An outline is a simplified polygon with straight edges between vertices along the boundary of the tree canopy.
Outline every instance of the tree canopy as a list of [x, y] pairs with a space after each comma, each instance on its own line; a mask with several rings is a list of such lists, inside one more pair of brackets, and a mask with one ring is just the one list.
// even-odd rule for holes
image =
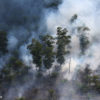
[[56, 42], [57, 46], [57, 51], [56, 55], [57, 61], [59, 64], [63, 64], [65, 61], [65, 60], [64, 56], [68, 53], [70, 52], [67, 50], [66, 51], [66, 46], [68, 46], [71, 41], [70, 38], [71, 40], [71, 36], [67, 35], [67, 31], [68, 33], [67, 29], [63, 29], [60, 27], [58, 27], [57, 30], [57, 44]]

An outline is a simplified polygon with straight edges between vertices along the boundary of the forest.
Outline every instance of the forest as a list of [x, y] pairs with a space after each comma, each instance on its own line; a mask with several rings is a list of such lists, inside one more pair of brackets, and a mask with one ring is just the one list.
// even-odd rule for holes
[[[13, 0], [9, 1], [5, 0], [1, 0], [0, 3], [0, 100], [100, 100], [100, 67], [99, 58], [100, 60], [99, 51], [99, 35], [100, 37], [99, 30], [99, 25], [98, 21], [93, 20], [99, 19], [96, 15], [96, 11], [100, 12], [98, 7], [98, 10], [94, 11], [95, 8], [100, 1], [93, 1], [87, 0], [80, 2], [80, 0], [76, 0], [76, 2], [73, 0], [42, 0], [44, 1], [39, 0], [35, 1], [36, 0], [28, 0], [30, 1], [24, 0]], [[85, 10], [84, 5], [87, 5]], [[97, 24], [96, 28], [94, 24]], [[81, 7], [78, 5], [80, 3]]]

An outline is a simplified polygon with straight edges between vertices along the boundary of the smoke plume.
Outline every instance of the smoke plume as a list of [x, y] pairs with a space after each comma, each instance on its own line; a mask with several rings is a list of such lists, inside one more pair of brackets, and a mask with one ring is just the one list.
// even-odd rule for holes
[[[0, 68], [8, 61], [10, 57], [13, 53], [15, 49], [17, 50], [21, 60], [26, 64], [26, 65], [35, 67], [32, 63], [32, 57], [27, 49], [27, 45], [31, 42], [32, 37], [38, 38], [38, 35], [43, 34], [48, 32], [49, 33], [55, 36], [57, 27], [60, 26], [68, 29], [68, 34], [72, 36], [70, 45], [71, 47], [71, 53], [69, 59], [67, 56], [66, 58], [66, 62], [63, 66], [62, 68], [63, 78], [72, 81], [74, 80], [74, 76], [76, 71], [81, 67], [78, 66], [85, 67], [86, 64], [90, 64], [91, 69], [96, 69], [100, 64], [100, 55], [99, 51], [100, 45], [100, 21], [99, 23], [100, 17], [100, 0], [49, 0], [0, 0], [0, 30], [2, 30], [7, 31], [8, 35], [8, 48], [9, 52], [5, 55], [0, 57]], [[81, 100], [80, 96], [76, 94], [75, 88], [72, 83], [70, 84], [68, 83], [63, 85], [59, 84], [58, 87], [60, 87], [62, 94], [61, 92], [60, 100]], [[89, 38], [90, 44], [87, 50], [85, 55], [80, 55], [80, 43], [79, 38], [80, 34], [86, 34]], [[77, 29], [80, 27], [87, 27], [91, 30], [89, 31], [81, 31], [81, 32]], [[70, 74], [68, 74], [69, 66], [69, 62], [70, 62], [71, 66], [70, 70]], [[76, 18], [72, 16], [77, 15]], [[100, 100], [97, 97], [96, 100]], [[69, 60], [71, 57], [71, 62]], [[72, 98], [69, 97], [72, 96]]]
[[[77, 88], [73, 86], [72, 82], [73, 79], [74, 81], [75, 72], [82, 67], [85, 67], [86, 64], [90, 64], [90, 66], [92, 69], [96, 69], [99, 65], [100, 63], [99, 58], [100, 60], [100, 55], [99, 51], [100, 45], [99, 41], [100, 35], [100, 21], [99, 23], [100, 17], [99, 18], [100, 12], [100, 5], [99, 7], [100, 1], [98, 0], [83, 0], [85, 1], [77, 0], [63, 0], [63, 3], [61, 4], [56, 12], [50, 12], [46, 18], [46, 26], [49, 32], [52, 33], [56, 34], [56, 29], [59, 25], [60, 26], [67, 28], [69, 32], [67, 33], [70, 34], [72, 36], [71, 43], [71, 54], [70, 58], [72, 59], [71, 62], [70, 74], [68, 74], [69, 66], [69, 60], [67, 56], [66, 58], [66, 62], [63, 67], [62, 70], [64, 80], [65, 79], [71, 80], [71, 82], [70, 83], [65, 83], [65, 85], [57, 86], [60, 87], [60, 92], [61, 96], [60, 100], [84, 100], [87, 98], [81, 97], [78, 93], [77, 95], [75, 89]], [[84, 31], [86, 32], [81, 31], [81, 34], [86, 34], [89, 38], [90, 44], [87, 50], [86, 49], [86, 54], [80, 56], [80, 48], [79, 37], [80, 33], [77, 29], [80, 27], [87, 27], [91, 30], [89, 31]], [[94, 100], [94, 99], [98, 100], [99, 98], [99, 96], [94, 96], [94, 98], [91, 96], [90, 100]], [[77, 16], [75, 17], [72, 16], [75, 15], [77, 14]], [[71, 19], [75, 18], [74, 19], [74, 20]]]

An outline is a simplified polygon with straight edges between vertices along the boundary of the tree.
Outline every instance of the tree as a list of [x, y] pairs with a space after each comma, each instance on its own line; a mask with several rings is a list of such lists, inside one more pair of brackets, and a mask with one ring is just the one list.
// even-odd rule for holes
[[100, 93], [100, 65], [99, 65], [96, 70], [95, 70], [93, 75], [92, 78], [93, 90], [95, 90], [95, 91]]
[[71, 36], [67, 35], [68, 30], [67, 32], [66, 28], [64, 29], [63, 29], [60, 27], [58, 27], [57, 30], [57, 54], [56, 55], [57, 61], [61, 66], [65, 61], [65, 60], [64, 56], [68, 53], [70, 52], [67, 50], [66, 51], [66, 46], [68, 46], [71, 41], [70, 38], [71, 40]]
[[[36, 68], [37, 66], [40, 70], [42, 67], [42, 65], [44, 65], [46, 69], [50, 69], [51, 68], [53, 63], [55, 59], [54, 44], [53, 46], [54, 42], [54, 38], [51, 36], [47, 34], [48, 35], [40, 36], [40, 41], [39, 41], [35, 39], [33, 39], [31, 44], [29, 45], [28, 46], [28, 50], [29, 48], [31, 55], [32, 53], [33, 59], [33, 63], [37, 64], [36, 65]], [[68, 46], [71, 41], [70, 40], [71, 36], [67, 35], [67, 30], [65, 29], [60, 28], [62, 27], [58, 27], [57, 30], [57, 40], [56, 45], [57, 43], [57, 48], [56, 55], [57, 61], [60, 65], [64, 63], [65, 59], [64, 56], [70, 52], [67, 50], [66, 51], [66, 46]]]
[[54, 47], [53, 45], [54, 41], [54, 38], [51, 36], [47, 34], [48, 35], [42, 36], [40, 36], [41, 41], [43, 46], [43, 63], [46, 69], [50, 69], [51, 68], [53, 63], [55, 59], [55, 52], [53, 51]]
[[28, 49], [29, 49], [31, 54], [32, 54], [33, 59], [33, 63], [37, 65], [35, 66], [40, 69], [38, 70], [41, 70], [42, 64], [42, 59], [43, 51], [42, 53], [43, 49], [42, 51], [43, 47], [42, 44], [37, 40], [36, 39], [32, 39], [32, 42], [29, 46], [28, 44]]
[[8, 52], [7, 47], [8, 42], [7, 44], [8, 41], [7, 38], [7, 33], [4, 31], [0, 31], [0, 54], [4, 54]]
[[18, 77], [22, 76], [22, 77], [28, 73], [29, 67], [24, 65], [24, 63], [19, 59], [15, 57], [11, 57], [9, 60], [9, 62], [4, 66], [3, 67], [0, 71], [1, 83], [2, 81], [9, 82], [10, 82]]
[[93, 75], [92, 79], [93, 89], [96, 91], [100, 93], [100, 76], [98, 75]]
[[54, 98], [55, 94], [55, 90], [53, 89], [51, 89], [47, 92], [49, 92], [49, 97], [48, 95], [49, 100], [56, 100]]
[[89, 46], [89, 44], [90, 42], [86, 32], [90, 30], [88, 27], [87, 27], [81, 26], [83, 27], [78, 27], [78, 30], [80, 34], [79, 37], [80, 44], [81, 54], [83, 54], [84, 55]]
[[79, 78], [81, 82], [81, 87], [80, 88], [82, 92], [88, 92], [91, 88], [92, 79], [92, 75], [90, 74], [92, 74], [92, 70], [90, 69], [88, 64], [87, 64], [84, 70], [80, 70], [79, 73]]
[[89, 42], [87, 35], [86, 37], [85, 34], [81, 34], [80, 37], [80, 43], [81, 53], [84, 54], [85, 54], [86, 49], [88, 48]]
[[76, 19], [77, 21], [78, 15], [76, 14], [74, 14], [71, 19], [70, 22], [73, 23]]

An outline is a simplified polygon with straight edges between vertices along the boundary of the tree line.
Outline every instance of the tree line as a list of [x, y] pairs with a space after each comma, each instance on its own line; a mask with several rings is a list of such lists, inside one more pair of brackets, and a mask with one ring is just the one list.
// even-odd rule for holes
[[[33, 59], [33, 63], [36, 64], [36, 68], [37, 67], [39, 71], [41, 71], [43, 66], [44, 66], [45, 69], [50, 69], [56, 58], [58, 64], [60, 64], [60, 67], [65, 61], [65, 55], [68, 54], [69, 54], [69, 52], [66, 48], [66, 46], [68, 46], [70, 44], [71, 40], [71, 36], [66, 33], [68, 32], [66, 28], [62, 29], [63, 28], [59, 27], [57, 29], [57, 37], [53, 37], [53, 36], [47, 34], [45, 35], [39, 36], [39, 40], [33, 39], [32, 38], [32, 43], [28, 45], [28, 48], [30, 52], [32, 55]], [[56, 45], [56, 49], [55, 47]], [[57, 50], [54, 50], [55, 49]]]

